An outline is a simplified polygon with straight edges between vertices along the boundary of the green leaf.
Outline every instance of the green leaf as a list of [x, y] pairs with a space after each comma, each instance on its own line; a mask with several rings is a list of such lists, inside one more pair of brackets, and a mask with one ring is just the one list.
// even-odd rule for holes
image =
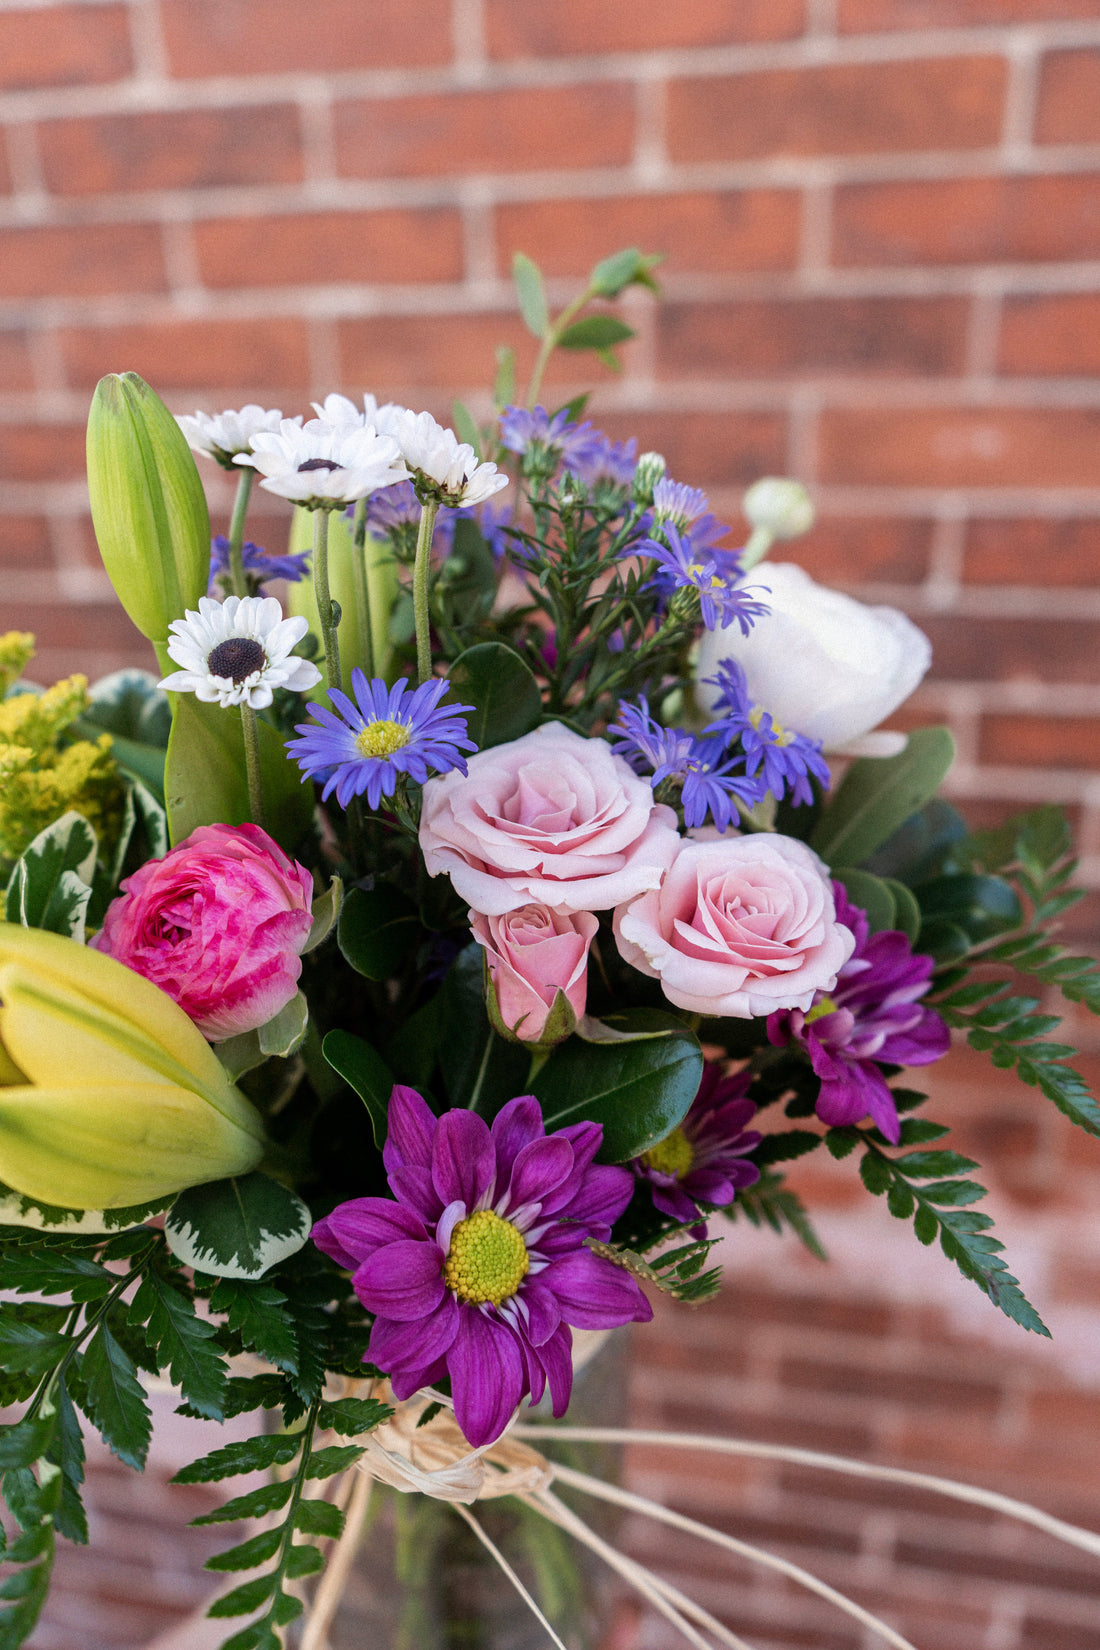
[[339, 1446], [333, 1445], [311, 1451], [304, 1475], [307, 1478], [323, 1479], [345, 1470], [356, 1462], [364, 1452], [363, 1446], [353, 1445]]
[[481, 434], [473, 417], [463, 402], [456, 399], [452, 401], [452, 420], [454, 429], [460, 441], [472, 447], [479, 463], [481, 459]]
[[369, 1114], [377, 1148], [381, 1151], [385, 1144], [388, 1130], [388, 1106], [394, 1083], [393, 1075], [383, 1058], [365, 1041], [351, 1033], [338, 1029], [325, 1034], [322, 1044], [322, 1051], [327, 1062], [355, 1091], [363, 1101]]
[[287, 1057], [296, 1052], [304, 1040], [308, 1024], [308, 1004], [304, 993], [299, 989], [290, 1000], [274, 1017], [259, 1028], [257, 1033], [260, 1049], [265, 1057]]
[[240, 1338], [242, 1344], [289, 1374], [297, 1374], [299, 1360], [297, 1339], [284, 1292], [269, 1283], [222, 1278], [211, 1293], [209, 1305], [212, 1312], [225, 1314], [228, 1328]]
[[642, 285], [653, 291], [660, 290], [650, 271], [662, 261], [661, 255], [645, 255], [638, 248], [630, 247], [609, 256], [597, 263], [589, 277], [589, 291], [596, 296], [614, 298], [631, 285]]
[[517, 292], [521, 314], [528, 329], [537, 339], [544, 340], [549, 330], [549, 315], [544, 283], [541, 272], [531, 259], [521, 252], [516, 252], [513, 257], [513, 276]]
[[40, 1415], [33, 1419], [25, 1419], [17, 1424], [0, 1426], [0, 1471], [21, 1467], [29, 1467], [45, 1453], [55, 1431], [55, 1417]]
[[853, 763], [811, 836], [810, 845], [830, 864], [860, 865], [917, 810], [927, 803], [950, 768], [955, 744], [947, 727], [914, 729], [903, 752], [888, 758], [861, 758]]
[[919, 885], [913, 890], [922, 912], [922, 931], [925, 923], [934, 930], [938, 924], [953, 924], [964, 932], [974, 944], [995, 934], [1016, 928], [1023, 922], [1024, 915], [1019, 899], [1010, 884], [1001, 877], [972, 874], [955, 874], [942, 876]]
[[92, 684], [89, 689], [90, 705], [73, 726], [81, 737], [94, 740], [104, 731], [112, 737], [111, 755], [124, 773], [140, 782], [160, 802], [163, 798], [164, 755], [171, 726], [171, 712], [167, 695], [157, 686], [157, 678], [147, 671], [129, 668], [111, 673]]
[[895, 1218], [906, 1220], [910, 1218], [914, 1212], [915, 1200], [912, 1190], [899, 1180], [894, 1180], [889, 1189], [887, 1202], [889, 1211]]
[[319, 1412], [319, 1426], [323, 1429], [329, 1429], [343, 1436], [359, 1435], [374, 1429], [392, 1416], [393, 1411], [389, 1406], [375, 1399], [359, 1399], [350, 1397], [322, 1403]]
[[502, 642], [486, 642], [467, 649], [452, 664], [449, 675], [452, 690], [459, 702], [472, 704], [474, 709], [467, 719], [468, 735], [481, 751], [515, 739], [534, 730], [543, 714], [541, 694], [534, 675], [520, 656]]
[[15, 865], [7, 886], [5, 910], [7, 921], [60, 934], [84, 944], [85, 918], [91, 894], [97, 851], [97, 838], [86, 818], [70, 809], [33, 839]]
[[311, 907], [313, 922], [308, 939], [302, 950], [302, 955], [308, 954], [320, 946], [333, 930], [340, 914], [344, 896], [343, 882], [339, 876], [332, 874], [328, 889], [314, 899]]
[[954, 851], [968, 835], [966, 825], [958, 811], [937, 796], [901, 824], [864, 864], [864, 868], [883, 878], [897, 879], [908, 886], [937, 874], [953, 861]]
[[286, 1465], [297, 1457], [302, 1445], [302, 1434], [269, 1433], [243, 1440], [236, 1440], [204, 1456], [177, 1472], [171, 1481], [178, 1484], [191, 1484], [218, 1481], [230, 1476], [269, 1469], [277, 1465]]
[[152, 1427], [150, 1412], [133, 1361], [111, 1333], [104, 1321], [85, 1347], [81, 1360], [81, 1375], [84, 1389], [82, 1405], [108, 1446], [123, 1462], [140, 1470], [144, 1468]]
[[760, 1144], [752, 1153], [752, 1160], [760, 1166], [797, 1159], [820, 1145], [825, 1137], [815, 1132], [795, 1129], [766, 1135]]
[[0, 1366], [7, 1372], [22, 1372], [39, 1378], [52, 1371], [69, 1350], [71, 1343], [69, 1337], [36, 1327], [33, 1323], [15, 1315], [16, 1308], [6, 1307], [0, 1313]]
[[526, 1092], [530, 1060], [528, 1051], [500, 1037], [492, 1028], [484, 1005], [482, 948], [475, 943], [463, 949], [448, 972], [440, 994], [439, 1025], [439, 1061], [450, 1105], [470, 1108], [491, 1119], [507, 1100]]
[[316, 1573], [324, 1568], [324, 1558], [319, 1549], [309, 1543], [300, 1543], [292, 1546], [287, 1556], [286, 1574], [289, 1579], [296, 1579]]
[[882, 1195], [889, 1188], [892, 1178], [889, 1165], [884, 1159], [873, 1152], [866, 1152], [860, 1163], [860, 1175], [868, 1191], [877, 1196]]
[[488, 618], [496, 597], [499, 575], [494, 555], [475, 520], [461, 517], [454, 525], [451, 549], [441, 568], [433, 590], [434, 600], [446, 626], [459, 629], [468, 625], [477, 625]]
[[192, 1525], [199, 1526], [220, 1523], [234, 1523], [248, 1519], [266, 1517], [284, 1507], [290, 1499], [294, 1485], [293, 1478], [266, 1484], [256, 1489], [222, 1504], [214, 1509], [191, 1520]]
[[257, 1279], [276, 1263], [297, 1252], [307, 1240], [312, 1223], [308, 1207], [287, 1187], [256, 1170], [249, 1174], [194, 1186], [179, 1195], [165, 1219], [165, 1237], [172, 1252], [182, 1264], [219, 1277], [237, 1279]]
[[278, 1578], [274, 1571], [260, 1576], [238, 1586], [229, 1593], [214, 1601], [207, 1610], [207, 1615], [212, 1618], [221, 1618], [250, 1613], [258, 1608], [273, 1594]]
[[515, 350], [507, 346], [498, 346], [496, 352], [496, 372], [494, 380], [493, 395], [494, 406], [498, 411], [515, 402], [516, 372]]
[[841, 1160], [849, 1156], [859, 1143], [859, 1134], [855, 1129], [848, 1127], [834, 1127], [829, 1129], [825, 1137], [825, 1142], [828, 1150], [834, 1159]]
[[216, 1572], [235, 1572], [253, 1568], [269, 1561], [278, 1551], [282, 1543], [283, 1531], [280, 1526], [258, 1534], [223, 1553], [217, 1554], [205, 1561], [204, 1568]]
[[[177, 696], [166, 760], [165, 793], [171, 841], [176, 845], [199, 826], [215, 823], [238, 825], [248, 821], [251, 815], [244, 761], [243, 738], [239, 709], [199, 702], [191, 693]], [[285, 750], [284, 736], [260, 717], [256, 721], [267, 832], [287, 851], [293, 852], [310, 828], [313, 810], [313, 792]]]
[[356, 972], [373, 981], [385, 980], [397, 973], [421, 937], [421, 927], [416, 907], [406, 894], [391, 883], [378, 883], [372, 890], [351, 887], [344, 901], [337, 928], [338, 945], [345, 959]]
[[338, 1539], [344, 1527], [344, 1516], [341, 1510], [329, 1501], [321, 1499], [301, 1499], [294, 1511], [294, 1525], [301, 1533]]
[[582, 318], [568, 327], [557, 338], [557, 346], [571, 350], [591, 349], [601, 352], [635, 337], [634, 330], [616, 317], [608, 314], [594, 313]]
[[852, 903], [863, 910], [867, 917], [871, 933], [890, 930], [895, 927], [896, 902], [891, 885], [868, 872], [852, 868], [834, 868], [831, 875], [843, 884]]
[[604, 1162], [626, 1162], [660, 1142], [682, 1121], [698, 1091], [703, 1069], [702, 1052], [694, 1035], [673, 1016], [658, 1011], [630, 1010], [606, 1019], [625, 1030], [650, 1029], [654, 1035], [639, 1041], [593, 1044], [573, 1038], [556, 1048], [531, 1085], [541, 1104], [548, 1131], [582, 1120], [601, 1123], [604, 1133], [600, 1156]]
[[921, 923], [921, 912], [916, 897], [906, 885], [894, 878], [883, 878], [884, 885], [890, 890], [895, 902], [894, 926], [905, 934], [911, 945], [916, 945]]
[[167, 1367], [171, 1379], [194, 1410], [213, 1419], [222, 1419], [227, 1373], [225, 1362], [215, 1340], [215, 1326], [196, 1315], [193, 1302], [185, 1287], [176, 1285], [153, 1267], [145, 1272], [130, 1308], [130, 1322], [145, 1325], [146, 1342], [158, 1355], [160, 1367]]

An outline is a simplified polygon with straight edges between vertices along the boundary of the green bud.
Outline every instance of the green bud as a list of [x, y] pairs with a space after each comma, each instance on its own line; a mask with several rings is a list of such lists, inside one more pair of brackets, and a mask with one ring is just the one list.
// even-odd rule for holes
[[667, 475], [667, 462], [661, 453], [650, 451], [640, 455], [636, 467], [632, 487], [632, 495], [635, 502], [647, 506], [652, 505], [655, 487]]
[[103, 563], [120, 601], [137, 629], [155, 645], [163, 670], [172, 668], [165, 651], [169, 626], [206, 593], [209, 573], [210, 529], [206, 499], [192, 453], [176, 421], [162, 401], [137, 374], [110, 374], [98, 384], [91, 406], [87, 434], [88, 481], [93, 522]]

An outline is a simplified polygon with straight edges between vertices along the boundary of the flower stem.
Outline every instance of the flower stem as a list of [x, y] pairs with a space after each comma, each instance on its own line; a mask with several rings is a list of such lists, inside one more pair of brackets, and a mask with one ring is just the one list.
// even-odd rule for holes
[[247, 703], [241, 703], [241, 716], [247, 781], [249, 794], [250, 816], [253, 822], [264, 829], [265, 823], [258, 736], [255, 712]]
[[429, 680], [432, 674], [428, 590], [430, 563], [430, 553], [435, 521], [439, 506], [437, 500], [425, 500], [422, 504], [413, 574], [413, 596], [418, 676], [421, 684]]
[[328, 510], [320, 508], [313, 511], [313, 568], [314, 588], [324, 647], [329, 688], [340, 688], [342, 684], [337, 628], [339, 617], [330, 595], [328, 575]]
[[740, 556], [740, 567], [742, 572], [747, 571], [766, 557], [774, 541], [774, 536], [767, 528], [759, 526], [754, 528], [745, 547]]
[[594, 294], [587, 288], [584, 292], [561, 312], [556, 321], [552, 323], [542, 341], [529, 384], [526, 405], [532, 410], [536, 404], [543, 376], [551, 356], [560, 338], [576, 316]]
[[254, 477], [252, 466], [239, 466], [237, 491], [229, 531], [229, 565], [232, 593], [242, 598], [247, 595], [247, 585], [244, 571], [242, 550], [245, 520]]
[[365, 558], [367, 500], [365, 496], [357, 501], [353, 527], [352, 569], [356, 612], [356, 623], [362, 667], [369, 682], [375, 675], [371, 613], [370, 593]]

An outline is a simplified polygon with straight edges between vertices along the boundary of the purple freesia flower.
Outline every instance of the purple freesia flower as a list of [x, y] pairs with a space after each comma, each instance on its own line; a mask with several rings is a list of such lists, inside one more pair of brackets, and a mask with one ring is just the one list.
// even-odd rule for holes
[[718, 1063], [706, 1063], [697, 1095], [681, 1125], [654, 1147], [631, 1163], [635, 1175], [649, 1184], [654, 1207], [682, 1224], [695, 1223], [694, 1236], [706, 1236], [706, 1223], [698, 1223], [699, 1203], [722, 1208], [733, 1202], [736, 1192], [755, 1183], [761, 1175], [757, 1164], [745, 1160], [764, 1138], [760, 1132], [746, 1127], [754, 1118], [757, 1106], [746, 1097], [752, 1075], [745, 1071], [726, 1077]]
[[778, 1046], [794, 1039], [804, 1047], [821, 1082], [816, 1114], [832, 1127], [852, 1124], [867, 1116], [892, 1144], [900, 1140], [900, 1124], [894, 1100], [878, 1062], [914, 1067], [933, 1063], [947, 1052], [950, 1040], [947, 1024], [938, 1013], [918, 1001], [928, 991], [935, 962], [931, 956], [913, 953], [906, 934], [891, 930], [870, 934], [865, 912], [850, 902], [842, 883], [833, 881], [837, 920], [856, 935], [856, 947], [829, 994], [819, 993], [810, 1011], [780, 1010], [768, 1017], [768, 1040]]
[[353, 1288], [363, 1305], [375, 1315], [365, 1358], [388, 1373], [398, 1401], [449, 1375], [457, 1422], [472, 1447], [483, 1447], [501, 1434], [525, 1394], [536, 1403], [549, 1385], [555, 1417], [564, 1414], [572, 1390], [571, 1326], [598, 1329], [649, 1319], [653, 1312], [634, 1278], [585, 1247], [586, 1236], [605, 1241], [632, 1194], [629, 1170], [593, 1165], [604, 1131], [596, 1123], [582, 1122], [546, 1135], [538, 1100], [529, 1095], [510, 1100], [490, 1126], [469, 1110], [455, 1109], [438, 1118], [415, 1090], [396, 1085], [390, 1099], [388, 1139], [382, 1155], [395, 1200], [369, 1196], [344, 1203], [313, 1227], [313, 1241], [352, 1275]]

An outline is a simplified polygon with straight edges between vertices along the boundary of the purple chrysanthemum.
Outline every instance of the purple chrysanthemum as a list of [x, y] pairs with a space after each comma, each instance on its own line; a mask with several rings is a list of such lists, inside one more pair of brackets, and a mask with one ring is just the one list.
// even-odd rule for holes
[[[706, 1064], [698, 1092], [682, 1124], [631, 1164], [635, 1175], [648, 1183], [655, 1208], [682, 1224], [697, 1223], [700, 1204], [723, 1208], [733, 1202], [736, 1192], [753, 1184], [761, 1177], [758, 1165], [746, 1160], [764, 1138], [760, 1132], [746, 1127], [755, 1117], [756, 1105], [746, 1097], [752, 1076], [746, 1071], [727, 1078], [717, 1063]], [[706, 1236], [705, 1222], [696, 1226], [695, 1235]]]
[[680, 785], [685, 824], [689, 829], [703, 826], [709, 817], [720, 832], [727, 830], [736, 813], [735, 797], [750, 807], [763, 796], [762, 783], [735, 772], [738, 759], [726, 759], [721, 740], [697, 738], [681, 729], [660, 726], [651, 715], [646, 697], [639, 694], [637, 706], [624, 701], [619, 703], [618, 722], [607, 729], [618, 754], [624, 757], [638, 773], [649, 777], [654, 791], [665, 779]]
[[670, 593], [677, 589], [694, 589], [699, 595], [701, 620], [707, 629], [725, 628], [735, 621], [744, 635], [748, 635], [755, 619], [769, 613], [767, 605], [756, 600], [746, 586], [730, 582], [723, 575], [712, 553], [699, 557], [690, 538], [681, 534], [669, 520], [660, 527], [665, 543], [652, 538], [630, 544], [624, 554], [647, 556], [657, 563], [654, 581], [658, 588]]
[[391, 688], [378, 677], [369, 683], [360, 669], [354, 669], [351, 677], [355, 703], [337, 687], [327, 690], [335, 711], [313, 705], [314, 722], [295, 726], [300, 738], [288, 741], [286, 747], [307, 777], [324, 781], [323, 801], [335, 790], [339, 805], [345, 809], [353, 797], [366, 793], [369, 807], [378, 809], [382, 796], [393, 796], [399, 772], [423, 785], [430, 773], [467, 772], [463, 751], [474, 751], [477, 745], [467, 738], [466, 714], [474, 708], [466, 705], [438, 705], [450, 684], [444, 679], [433, 679], [410, 691], [404, 677]]
[[[250, 593], [258, 594], [266, 582], [278, 580], [297, 583], [309, 575], [310, 557], [308, 553], [278, 557], [269, 554], [261, 547], [247, 540], [242, 546], [242, 560], [244, 571], [250, 582]], [[229, 539], [223, 535], [217, 535], [212, 538], [209, 582], [212, 587], [215, 581], [229, 573]]]
[[812, 777], [827, 789], [831, 774], [823, 756], [821, 742], [784, 728], [761, 706], [754, 704], [749, 696], [745, 672], [737, 660], [727, 659], [722, 662], [715, 676], [705, 680], [719, 688], [716, 707], [722, 714], [703, 731], [719, 737], [728, 744], [739, 740], [744, 753], [746, 774], [759, 778], [763, 789], [781, 800], [787, 794], [794, 806], [811, 803], [813, 799]]
[[652, 1311], [634, 1278], [585, 1247], [587, 1236], [605, 1241], [632, 1194], [632, 1178], [626, 1169], [593, 1165], [604, 1131], [588, 1121], [546, 1134], [539, 1104], [531, 1095], [512, 1099], [489, 1126], [471, 1111], [455, 1109], [438, 1118], [415, 1090], [398, 1086], [392, 1091], [384, 1162], [395, 1200], [369, 1196], [344, 1203], [313, 1228], [314, 1243], [351, 1273], [356, 1295], [375, 1317], [365, 1358], [387, 1373], [398, 1401], [449, 1375], [457, 1422], [472, 1447], [483, 1447], [501, 1434], [524, 1395], [537, 1403], [548, 1385], [556, 1417], [568, 1406], [572, 1379], [570, 1327], [600, 1329], [650, 1319]]
[[837, 920], [856, 935], [856, 948], [840, 971], [835, 988], [828, 994], [819, 993], [810, 1011], [781, 1010], [768, 1017], [768, 1040], [778, 1046], [794, 1039], [804, 1047], [822, 1084], [815, 1108], [820, 1119], [833, 1126], [852, 1124], [869, 1115], [882, 1134], [895, 1145], [901, 1136], [896, 1104], [878, 1063], [912, 1066], [928, 1065], [946, 1054], [951, 1037], [944, 1018], [918, 1001], [928, 991], [935, 962], [930, 956], [913, 953], [906, 934], [892, 930], [870, 934], [866, 912], [851, 903], [842, 884], [834, 881]]

